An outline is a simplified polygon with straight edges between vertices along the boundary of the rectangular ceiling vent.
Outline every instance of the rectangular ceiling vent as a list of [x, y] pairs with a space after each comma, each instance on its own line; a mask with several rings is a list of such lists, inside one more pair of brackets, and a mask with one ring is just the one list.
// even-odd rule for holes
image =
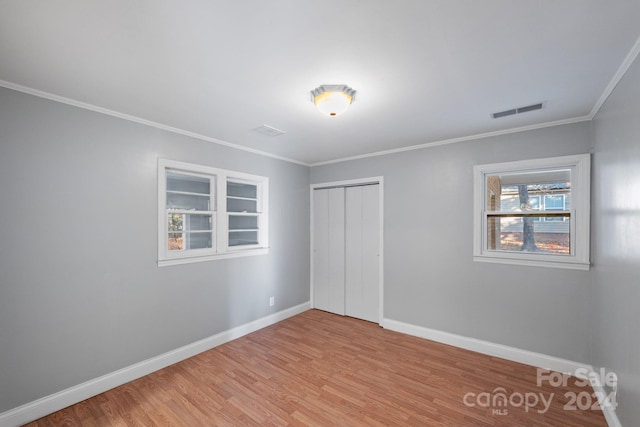
[[271, 137], [275, 137], [280, 135], [285, 134], [285, 132], [276, 128], [267, 125], [263, 125], [253, 129], [255, 131], [264, 135]]
[[538, 103], [522, 107], [516, 108], [511, 109], [499, 112], [493, 113], [491, 115], [494, 119], [508, 116], [537, 110], [542, 109], [544, 103]]

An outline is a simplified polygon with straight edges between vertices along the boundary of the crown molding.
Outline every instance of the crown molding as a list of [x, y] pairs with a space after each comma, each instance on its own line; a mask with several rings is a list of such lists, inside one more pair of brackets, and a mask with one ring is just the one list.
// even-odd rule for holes
[[297, 160], [240, 145], [231, 143], [186, 130], [170, 126], [128, 114], [90, 104], [47, 92], [3, 80], [0, 80], [0, 87], [2, 87], [69, 105], [79, 108], [96, 112], [155, 128], [193, 138], [239, 150], [251, 153], [308, 167], [310, 164]]
[[599, 111], [620, 81], [624, 76], [633, 62], [634, 62], [640, 52], [640, 38], [638, 38], [630, 51], [624, 60], [598, 100], [593, 107], [588, 117], [592, 120]]
[[380, 156], [408, 151], [418, 150], [422, 149], [468, 141], [484, 139], [492, 137], [551, 127], [587, 121], [592, 120], [588, 115], [579, 117], [549, 122], [508, 129], [472, 135], [410, 146], [359, 155], [314, 163], [309, 166], [313, 167], [342, 162]]

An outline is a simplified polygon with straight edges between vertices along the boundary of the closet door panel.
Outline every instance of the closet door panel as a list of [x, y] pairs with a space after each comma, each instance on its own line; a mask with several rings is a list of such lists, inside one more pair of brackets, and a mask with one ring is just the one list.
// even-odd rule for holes
[[380, 290], [380, 236], [381, 230], [379, 198], [379, 185], [362, 186], [363, 198], [362, 218], [363, 238], [362, 248], [363, 270], [363, 286], [366, 290], [363, 293], [363, 314], [361, 318], [367, 320], [378, 323], [381, 321], [379, 312]]
[[338, 314], [345, 315], [345, 188], [333, 188], [327, 190], [329, 193], [329, 207], [328, 211], [329, 221], [329, 243], [328, 247], [329, 255], [329, 307], [328, 311]]
[[315, 190], [313, 193], [313, 236], [314, 240], [313, 255], [313, 307], [323, 310], [328, 311], [329, 307], [329, 257], [328, 244], [329, 235], [328, 194], [328, 190]]
[[379, 185], [368, 185], [356, 187], [347, 187], [346, 192], [346, 232], [345, 236], [346, 248], [346, 282], [345, 286], [346, 314], [350, 316], [378, 323], [379, 319], [379, 237], [380, 231], [379, 202]]
[[345, 193], [344, 188], [333, 188], [331, 189], [314, 190], [314, 307], [341, 315], [345, 315]]
[[362, 257], [363, 237], [363, 231], [361, 222], [362, 218], [362, 187], [350, 187], [346, 189], [346, 282], [345, 286], [346, 298], [346, 315], [362, 319], [362, 314], [364, 310], [363, 303], [364, 290], [363, 283], [363, 261]]

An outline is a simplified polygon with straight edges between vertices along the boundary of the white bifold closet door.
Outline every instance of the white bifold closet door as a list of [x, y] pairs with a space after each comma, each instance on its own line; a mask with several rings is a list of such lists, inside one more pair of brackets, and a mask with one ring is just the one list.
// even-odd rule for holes
[[345, 205], [344, 188], [331, 188], [329, 189], [314, 190], [313, 225], [314, 247], [313, 255], [314, 301], [314, 307], [323, 310], [338, 314], [345, 315]]
[[379, 323], [379, 299], [380, 287], [379, 266], [380, 226], [379, 203], [379, 184], [314, 190], [314, 252], [314, 307], [338, 314], [350, 316]]

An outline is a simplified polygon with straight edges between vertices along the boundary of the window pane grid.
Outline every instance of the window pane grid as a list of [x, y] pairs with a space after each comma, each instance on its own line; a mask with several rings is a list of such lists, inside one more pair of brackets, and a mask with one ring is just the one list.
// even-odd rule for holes
[[159, 265], [169, 265], [231, 257], [253, 254], [263, 254], [268, 247], [267, 214], [268, 178], [203, 166], [168, 160], [159, 159], [159, 241]]
[[[514, 252], [567, 255], [571, 255], [571, 237], [570, 230], [559, 228], [564, 224], [560, 223], [533, 223], [530, 241], [525, 238], [525, 221], [514, 223], [510, 217], [505, 217], [487, 216], [487, 239], [495, 239], [488, 249], [491, 251]], [[500, 237], [496, 239], [496, 234], [491, 232], [492, 229], [497, 229], [501, 231], [497, 234]]]
[[187, 173], [180, 171], [168, 170], [166, 174], [167, 247], [169, 252], [186, 251], [197, 249], [212, 249], [214, 245], [214, 239], [213, 222], [214, 214], [211, 210], [213, 203], [213, 177]]
[[259, 197], [260, 193], [258, 185], [250, 182], [241, 182], [230, 180], [227, 183], [227, 212], [229, 212], [228, 219], [228, 246], [233, 248], [254, 246], [259, 245], [260, 241], [259, 225], [261, 220], [260, 205]]
[[193, 249], [199, 249], [212, 248], [214, 240], [213, 225], [213, 214], [196, 213], [192, 212], [186, 213], [176, 213], [170, 210], [168, 213], [168, 242], [167, 249], [170, 251], [181, 251]]
[[514, 173], [490, 174], [485, 176], [485, 188], [490, 191], [491, 196], [485, 198], [486, 207], [490, 211], [485, 211], [486, 239], [485, 250], [545, 254], [571, 254], [571, 239], [569, 224], [571, 213], [565, 206], [566, 197], [571, 191], [571, 170], [558, 170], [529, 171], [522, 173]]

